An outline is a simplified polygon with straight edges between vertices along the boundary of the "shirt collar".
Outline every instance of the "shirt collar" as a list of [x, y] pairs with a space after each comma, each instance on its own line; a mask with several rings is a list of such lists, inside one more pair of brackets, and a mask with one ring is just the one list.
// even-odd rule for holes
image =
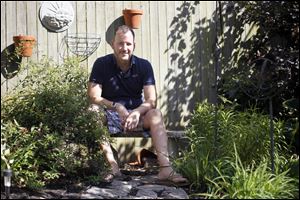
[[[136, 65], [136, 58], [133, 54], [131, 57], [131, 61], [129, 62], [131, 62], [129, 70], [130, 69], [135, 65]], [[113, 56], [113, 63], [116, 68], [119, 69], [119, 67], [118, 67], [116, 59], [114, 54], [112, 54]]]
[[136, 57], [133, 55], [132, 54], [131, 61], [131, 66], [136, 65]]

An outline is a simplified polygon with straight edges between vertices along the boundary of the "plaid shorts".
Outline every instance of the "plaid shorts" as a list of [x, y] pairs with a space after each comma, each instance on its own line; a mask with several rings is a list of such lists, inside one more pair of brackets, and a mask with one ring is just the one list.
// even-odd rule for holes
[[[105, 110], [107, 122], [108, 129], [109, 131], [112, 135], [116, 135], [124, 133], [123, 127], [121, 123], [121, 120], [118, 113], [115, 111], [109, 110]], [[142, 133], [144, 137], [150, 137], [150, 134], [148, 130], [144, 130], [143, 128], [143, 133]]]

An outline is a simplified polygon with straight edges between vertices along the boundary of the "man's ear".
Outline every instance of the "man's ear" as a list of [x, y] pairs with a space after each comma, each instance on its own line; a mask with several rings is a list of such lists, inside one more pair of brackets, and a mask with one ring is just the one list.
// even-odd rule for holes
[[113, 38], [110, 43], [110, 45], [113, 49], [114, 38]]

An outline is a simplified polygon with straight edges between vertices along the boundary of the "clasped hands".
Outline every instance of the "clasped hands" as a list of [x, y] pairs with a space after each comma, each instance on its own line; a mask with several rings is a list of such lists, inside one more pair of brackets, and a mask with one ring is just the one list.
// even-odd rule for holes
[[130, 113], [122, 104], [117, 104], [116, 109], [120, 117], [122, 126], [123, 126], [124, 132], [129, 131], [131, 131], [138, 127], [139, 122], [140, 118], [140, 112], [136, 110], [132, 110]]

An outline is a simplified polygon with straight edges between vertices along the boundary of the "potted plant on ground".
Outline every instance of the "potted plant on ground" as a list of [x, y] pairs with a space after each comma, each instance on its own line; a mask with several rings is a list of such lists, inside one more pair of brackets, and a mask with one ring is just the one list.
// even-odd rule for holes
[[16, 36], [13, 36], [13, 40], [15, 44], [17, 54], [23, 57], [30, 57], [32, 55], [32, 51], [36, 41], [35, 37], [30, 35], [20, 35]]
[[126, 7], [123, 11], [123, 14], [125, 22], [126, 25], [134, 29], [138, 29], [140, 25], [141, 20], [141, 16], [143, 13], [143, 11], [138, 9], [126, 9]]

